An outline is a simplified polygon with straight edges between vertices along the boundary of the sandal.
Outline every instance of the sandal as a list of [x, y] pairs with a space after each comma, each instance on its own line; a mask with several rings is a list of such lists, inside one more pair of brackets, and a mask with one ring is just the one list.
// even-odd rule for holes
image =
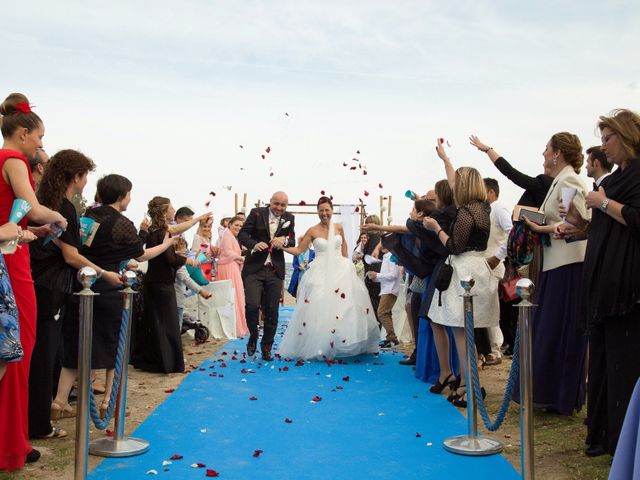
[[36, 439], [42, 440], [47, 439], [54, 439], [67, 437], [67, 432], [63, 429], [52, 426], [52, 430], [49, 434], [40, 436], [33, 437]]
[[64, 418], [71, 418], [76, 417], [76, 409], [72, 407], [68, 404], [64, 405], [59, 402], [54, 400], [51, 405], [51, 419], [58, 420]]
[[[466, 392], [461, 395], [459, 395], [457, 399], [452, 402], [454, 406], [461, 408], [466, 408], [467, 406], [467, 401], [465, 397], [466, 397]], [[485, 387], [481, 387], [481, 393], [483, 401], [486, 397], [486, 392], [484, 388]]]

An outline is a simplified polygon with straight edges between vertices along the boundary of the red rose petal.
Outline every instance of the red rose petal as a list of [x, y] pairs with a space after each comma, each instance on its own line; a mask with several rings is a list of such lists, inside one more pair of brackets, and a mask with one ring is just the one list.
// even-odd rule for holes
[[304, 303], [310, 303], [308, 299], [306, 299], [305, 298]]
[[356, 206], [354, 212], [357, 213], [360, 211], [360, 207], [357, 206], [357, 208]]
[[368, 306], [366, 309], [366, 314], [368, 315], [370, 310]]
[[348, 165], [347, 162], [343, 162], [343, 166], [347, 167], [346, 166]]
[[265, 159], [266, 157], [263, 153], [261, 156], [262, 159]]
[[306, 204], [306, 202], [305, 201], [301, 201], [297, 204], [300, 206], [305, 206]]
[[363, 170], [363, 175], [367, 175], [368, 174], [366, 170]]
[[285, 423], [293, 423], [293, 420], [289, 419], [290, 418], [285, 418]]
[[342, 382], [343, 381], [347, 382], [350, 381], [350, 377], [348, 376], [346, 376], [342, 378]]
[[282, 371], [288, 371], [289, 369], [289, 367], [287, 366], [283, 367], [282, 366]]
[[214, 191], [212, 191], [208, 193], [210, 194], [208, 195], [214, 196], [215, 198], [216, 194]]
[[209, 207], [210, 205], [210, 201], [208, 201], [205, 203], [205, 207]]
[[337, 293], [339, 292], [339, 287], [337, 290], [336, 288], [334, 292]]
[[382, 189], [383, 187], [382, 183], [379, 183], [378, 187]]
[[356, 166], [351, 166], [353, 167], [349, 167], [351, 168], [349, 169], [353, 171], [358, 169], [357, 168]]
[[258, 458], [263, 452], [263, 450], [255, 450], [253, 454], [254, 459], [255, 458]]
[[274, 176], [274, 173], [272, 172], [271, 171], [269, 175], [270, 177]]
[[415, 436], [416, 438], [420, 438], [423, 436], [419, 433], [416, 433]]
[[289, 116], [289, 114], [285, 112], [285, 116]]
[[174, 392], [176, 390], [172, 388], [170, 389], [168, 389], [164, 391], [164, 393], [168, 393], [169, 394]]
[[183, 456], [178, 454], [175, 454], [170, 457], [171, 460], [179, 460], [183, 459]]
[[206, 464], [200, 463], [196, 463], [196, 468], [205, 468], [206, 466]]
[[267, 152], [265, 153], [270, 153], [271, 149], [270, 147], [267, 147], [265, 151]]
[[338, 390], [342, 390], [344, 388], [341, 386], [336, 386], [337, 391]]
[[323, 399], [319, 396], [314, 396], [312, 400], [313, 401], [318, 402], [322, 400]]
[[359, 154], [360, 154], [360, 150], [357, 150], [356, 153]]
[[340, 296], [342, 299], [345, 299], [346, 297], [345, 293], [341, 293]]
[[365, 190], [364, 193], [365, 196], [369, 196], [369, 192]]
[[206, 477], [217, 477], [219, 476], [219, 472], [216, 471], [211, 469], [207, 469], [206, 472]]
[[239, 145], [240, 148], [243, 149], [243, 145]]
[[114, 437], [115, 433], [113, 430], [107, 429], [106, 428], [105, 434], [109, 437]]
[[334, 198], [333, 195], [330, 195], [329, 197], [332, 202]]
[[259, 399], [255, 396], [253, 396], [248, 399], [251, 401], [255, 401]]
[[321, 192], [321, 195], [325, 195], [325, 190], [321, 190], [320, 194]]

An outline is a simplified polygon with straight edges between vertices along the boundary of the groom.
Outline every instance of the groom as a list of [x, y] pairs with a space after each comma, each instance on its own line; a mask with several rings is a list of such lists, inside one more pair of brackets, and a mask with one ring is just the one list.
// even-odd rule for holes
[[288, 204], [288, 196], [279, 190], [272, 195], [269, 206], [252, 209], [238, 235], [239, 242], [249, 250], [244, 265], [242, 273], [245, 292], [246, 318], [250, 334], [247, 346], [247, 353], [251, 356], [255, 354], [259, 334], [258, 325], [260, 308], [263, 307], [264, 331], [261, 343], [262, 360], [273, 361], [272, 348], [278, 321], [278, 309], [283, 289], [283, 282], [285, 274], [284, 253], [280, 248], [295, 246], [294, 216], [286, 211]]

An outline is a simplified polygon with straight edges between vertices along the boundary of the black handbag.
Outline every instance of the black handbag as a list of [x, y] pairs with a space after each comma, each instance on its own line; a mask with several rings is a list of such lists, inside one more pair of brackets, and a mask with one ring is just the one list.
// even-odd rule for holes
[[435, 287], [439, 292], [438, 306], [442, 306], [441, 296], [443, 291], [445, 291], [449, 288], [453, 274], [453, 268], [451, 264], [451, 255], [448, 259], [449, 263], [443, 263], [439, 269], [437, 278], [435, 280]]

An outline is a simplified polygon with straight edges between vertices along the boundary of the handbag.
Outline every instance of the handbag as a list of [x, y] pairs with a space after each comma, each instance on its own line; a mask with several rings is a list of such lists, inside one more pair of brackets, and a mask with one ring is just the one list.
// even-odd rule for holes
[[499, 284], [499, 290], [501, 298], [505, 302], [511, 302], [521, 297], [517, 291], [516, 283], [523, 277], [519, 273], [516, 265], [508, 257], [505, 261], [505, 275]]
[[[439, 292], [438, 297], [438, 306], [442, 306], [441, 296], [442, 298], [442, 292], [447, 290], [449, 288], [453, 274], [453, 267], [451, 264], [451, 256], [449, 256], [447, 260], [442, 265], [438, 272], [438, 276], [435, 280], [435, 287]], [[449, 263], [445, 263], [448, 260]]]
[[22, 360], [23, 356], [23, 349], [20, 340], [19, 318], [14, 296], [9, 279], [8, 272], [3, 258], [0, 254], [0, 359], [8, 363]]

